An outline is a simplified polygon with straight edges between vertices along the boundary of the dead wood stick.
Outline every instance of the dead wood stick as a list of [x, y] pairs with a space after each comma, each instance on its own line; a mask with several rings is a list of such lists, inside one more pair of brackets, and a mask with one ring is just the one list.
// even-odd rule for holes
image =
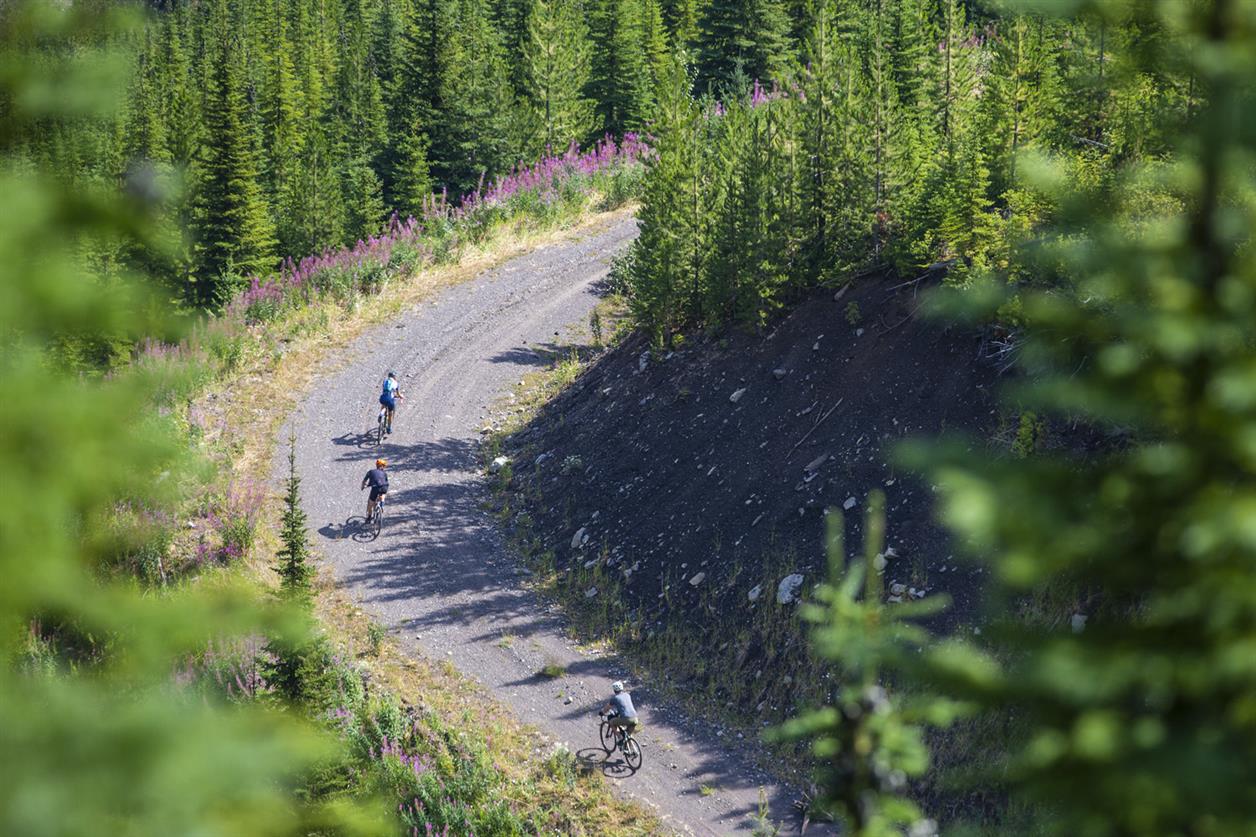
[[813, 426], [791, 449], [786, 458], [788, 460], [793, 454], [810, 436], [819, 425], [833, 413], [845, 398], [839, 398], [835, 404], [816, 421]]

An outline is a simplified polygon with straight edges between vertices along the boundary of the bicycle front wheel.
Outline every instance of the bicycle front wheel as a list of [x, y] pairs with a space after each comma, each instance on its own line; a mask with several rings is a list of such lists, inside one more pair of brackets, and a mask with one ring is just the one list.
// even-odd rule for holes
[[634, 771], [640, 768], [643, 760], [642, 750], [635, 738], [628, 736], [625, 741], [623, 751], [626, 762], [630, 769]]

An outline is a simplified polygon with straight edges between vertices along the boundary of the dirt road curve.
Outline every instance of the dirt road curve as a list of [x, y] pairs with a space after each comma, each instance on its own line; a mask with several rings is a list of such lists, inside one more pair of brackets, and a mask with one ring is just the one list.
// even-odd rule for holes
[[[616, 659], [580, 652], [564, 635], [560, 616], [519, 585], [524, 576], [479, 505], [484, 483], [477, 473], [475, 445], [487, 406], [538, 359], [528, 347], [550, 342], [570, 324], [584, 322], [596, 301], [594, 285], [606, 274], [610, 258], [637, 234], [633, 218], [621, 216], [579, 240], [548, 245], [486, 272], [360, 338], [327, 368], [340, 369], [314, 385], [312, 396], [293, 415], [305, 504], [321, 552], [342, 585], [407, 647], [434, 659], [445, 658], [487, 686], [503, 704], [606, 773], [621, 791], [653, 807], [676, 832], [707, 835], [748, 832], [764, 777], [747, 768], [720, 731], [679, 715], [652, 699], [647, 683], [635, 689], [645, 722], [643, 768], [631, 775], [616, 756], [605, 761], [598, 742], [596, 708], [610, 693], [611, 681], [630, 674]], [[390, 461], [391, 489], [385, 528], [377, 540], [368, 540], [362, 530], [365, 499], [357, 484], [380, 453]], [[391, 368], [399, 373], [405, 400], [398, 413], [396, 431], [379, 449], [364, 439], [383, 375]], [[793, 824], [788, 792], [768, 786], [773, 813]], [[564, 666], [567, 675], [551, 681], [536, 674], [547, 662]]]

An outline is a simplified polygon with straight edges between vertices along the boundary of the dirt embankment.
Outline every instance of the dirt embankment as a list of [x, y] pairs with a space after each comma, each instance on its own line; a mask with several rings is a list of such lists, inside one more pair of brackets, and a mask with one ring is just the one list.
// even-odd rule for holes
[[838, 294], [827, 292], [805, 301], [764, 336], [740, 333], [688, 342], [674, 352], [652, 353], [639, 335], [600, 356], [575, 382], [505, 443], [513, 462], [512, 496], [524, 541], [553, 575], [583, 627], [627, 644], [656, 674], [682, 672], [672, 683], [764, 723], [819, 695], [825, 685], [793, 619], [799, 597], [805, 598], [824, 577], [823, 514], [826, 508], [845, 509], [847, 545], [858, 548], [867, 494], [878, 487], [888, 495], [888, 595], [905, 598], [949, 594], [956, 603], [933, 627], [951, 631], [971, 613], [980, 577], [954, 561], [947, 537], [934, 522], [930, 485], [893, 467], [891, 456], [896, 441], [962, 430], [987, 439], [999, 432], [1000, 418], [994, 400], [995, 369], [979, 359], [979, 336], [918, 318], [919, 286], [868, 281]]

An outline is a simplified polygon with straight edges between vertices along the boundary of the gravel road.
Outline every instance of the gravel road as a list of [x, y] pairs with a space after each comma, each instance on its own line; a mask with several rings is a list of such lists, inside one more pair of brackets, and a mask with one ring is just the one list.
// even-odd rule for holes
[[[432, 659], [444, 658], [486, 686], [502, 704], [611, 778], [618, 790], [654, 808], [675, 832], [706, 835], [749, 832], [761, 785], [766, 785], [773, 812], [795, 829], [788, 792], [744, 764], [736, 742], [700, 719], [686, 718], [659, 701], [615, 658], [578, 648], [565, 633], [561, 614], [523, 587], [525, 575], [480, 506], [485, 484], [477, 471], [476, 443], [489, 404], [539, 360], [529, 347], [553, 342], [571, 324], [582, 324], [597, 301], [595, 286], [607, 273], [610, 258], [636, 236], [636, 220], [621, 214], [582, 238], [550, 244], [491, 269], [370, 332], [327, 359], [329, 372], [290, 419], [298, 437], [297, 459], [305, 505], [321, 554], [342, 586], [407, 649]], [[617, 756], [605, 757], [599, 745], [596, 712], [617, 677], [631, 682], [643, 716], [644, 766], [632, 774]], [[377, 454], [388, 458], [391, 486], [384, 532], [374, 541], [363, 531], [365, 496], [357, 487]], [[382, 378], [390, 368], [398, 371], [405, 399], [398, 410], [395, 433], [379, 448], [366, 439]], [[563, 666], [566, 675], [552, 681], [537, 674], [546, 663]]]

